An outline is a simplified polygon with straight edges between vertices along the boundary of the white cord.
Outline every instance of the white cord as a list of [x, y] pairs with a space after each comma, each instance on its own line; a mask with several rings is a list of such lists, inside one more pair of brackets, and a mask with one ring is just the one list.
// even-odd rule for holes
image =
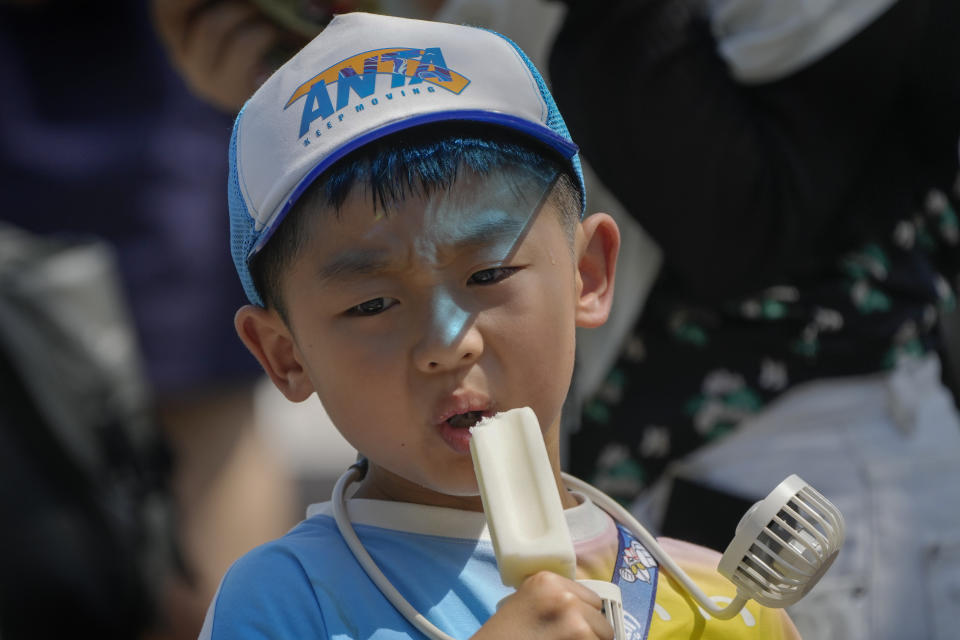
[[343, 538], [361, 566], [378, 588], [397, 610], [412, 624], [423, 633], [434, 640], [456, 640], [434, 625], [415, 609], [389, 581], [366, 550], [356, 533], [348, 517], [345, 496], [345, 489], [353, 480], [363, 477], [363, 471], [356, 465], [352, 465], [338, 480], [333, 491], [332, 502], [335, 521]]
[[[456, 640], [434, 625], [415, 609], [389, 581], [366, 550], [356, 533], [347, 513], [345, 490], [348, 485], [364, 475], [359, 465], [353, 465], [339, 478], [333, 490], [332, 503], [335, 521], [343, 538], [363, 569], [388, 600], [407, 620], [428, 637], [437, 640]], [[728, 619], [737, 615], [748, 600], [738, 594], [727, 607], [721, 608], [706, 595], [666, 552], [649, 532], [620, 504], [593, 486], [569, 474], [562, 473], [562, 477], [569, 488], [577, 490], [585, 495], [638, 538], [664, 568], [681, 583], [684, 587], [710, 615], [719, 619]]]

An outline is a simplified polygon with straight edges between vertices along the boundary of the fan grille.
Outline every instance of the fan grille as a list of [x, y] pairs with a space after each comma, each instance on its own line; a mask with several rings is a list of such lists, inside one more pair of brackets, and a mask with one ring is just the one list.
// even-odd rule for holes
[[[843, 519], [836, 507], [817, 491], [805, 484], [782, 503], [765, 523], [757, 523], [761, 528], [757, 533], [742, 525], [738, 527], [737, 538], [754, 533], [753, 540], [742, 554], [731, 574], [721, 570], [737, 587], [739, 591], [764, 605], [779, 608], [791, 605], [806, 594], [833, 562], [843, 541], [844, 533]], [[745, 517], [745, 521], [753, 516], [763, 517], [763, 513], [751, 511]]]

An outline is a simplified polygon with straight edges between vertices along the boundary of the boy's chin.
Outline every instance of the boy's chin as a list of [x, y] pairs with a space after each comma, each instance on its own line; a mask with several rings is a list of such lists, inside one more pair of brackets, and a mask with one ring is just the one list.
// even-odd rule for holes
[[479, 498], [479, 490], [475, 484], [471, 487], [460, 487], [444, 491], [441, 492], [452, 497], [465, 498]]
[[437, 500], [430, 500], [439, 503], [447, 503], [450, 507], [469, 509], [482, 510], [482, 504], [479, 489], [475, 478], [467, 481], [457, 482], [439, 482], [431, 486], [423, 487], [437, 494]]
[[460, 460], [460, 464], [452, 465], [445, 469], [434, 468], [421, 476], [418, 484], [422, 487], [434, 492], [452, 497], [462, 498], [475, 497], [479, 498], [480, 493], [476, 476], [471, 462], [468, 458], [466, 465]]
[[468, 473], [443, 473], [436, 469], [431, 473], [416, 473], [405, 474], [400, 470], [390, 471], [372, 462], [371, 469], [354, 496], [360, 498], [382, 499], [429, 505], [468, 509], [482, 509], [477, 481], [471, 467]]
[[437, 493], [456, 498], [479, 498], [480, 493], [475, 476], [468, 478], [446, 479], [441, 479], [426, 485], [421, 485], [425, 488]]

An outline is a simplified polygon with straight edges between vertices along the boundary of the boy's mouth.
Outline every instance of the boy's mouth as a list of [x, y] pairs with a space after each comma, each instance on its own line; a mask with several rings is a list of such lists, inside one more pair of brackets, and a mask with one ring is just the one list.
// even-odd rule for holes
[[484, 416], [484, 412], [480, 411], [469, 411], [467, 412], [453, 415], [448, 419], [445, 422], [454, 428], [459, 429], [469, 428], [477, 424]]
[[492, 414], [488, 411], [474, 410], [454, 414], [439, 423], [439, 433], [445, 442], [455, 451], [461, 454], [469, 454], [470, 450], [469, 445], [471, 437], [470, 428], [478, 423], [485, 417]]

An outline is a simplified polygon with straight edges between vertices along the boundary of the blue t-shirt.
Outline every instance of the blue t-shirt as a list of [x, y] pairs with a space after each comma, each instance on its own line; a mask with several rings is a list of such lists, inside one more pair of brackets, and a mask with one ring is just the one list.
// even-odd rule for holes
[[[330, 638], [338, 640], [420, 638], [424, 637], [386, 599], [356, 561], [336, 527], [330, 503], [312, 506], [307, 519], [285, 536], [255, 549], [238, 560], [225, 576], [209, 610], [200, 638]], [[427, 619], [453, 638], [469, 638], [496, 611], [497, 603], [514, 590], [502, 584], [483, 513], [429, 506], [371, 500], [350, 500], [349, 515], [364, 546], [392, 584]], [[704, 638], [795, 638], [795, 630], [786, 615], [750, 604], [748, 613], [728, 621], [704, 620], [699, 611], [677, 592], [675, 582], [660, 578], [656, 562], [642, 544], [584, 497], [578, 506], [565, 511], [578, 559], [578, 578], [607, 579], [621, 586], [628, 640], [689, 637], [688, 630], [699, 630]], [[717, 554], [702, 548], [679, 544], [670, 547], [672, 556], [687, 569], [693, 568], [684, 558], [693, 559], [702, 571], [695, 575], [710, 595], [733, 596], [714, 589], [708, 574], [722, 581], [714, 569]]]

